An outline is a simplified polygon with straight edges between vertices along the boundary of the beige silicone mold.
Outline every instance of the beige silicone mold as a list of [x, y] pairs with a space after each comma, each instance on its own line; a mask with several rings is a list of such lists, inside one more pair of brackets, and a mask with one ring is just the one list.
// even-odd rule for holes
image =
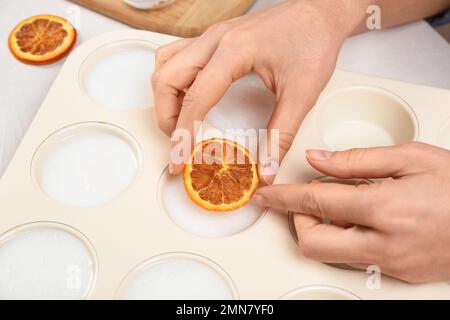
[[280, 298], [283, 300], [358, 300], [361, 299], [348, 291], [340, 288], [330, 286], [318, 285], [313, 285], [299, 288], [292, 291]]
[[[170, 142], [158, 129], [153, 108], [125, 112], [100, 106], [85, 94], [80, 82], [83, 77], [82, 65], [103, 50], [105, 55], [119, 43], [121, 47], [139, 45], [159, 46], [174, 41], [174, 37], [136, 30], [111, 33], [94, 38], [81, 45], [69, 56], [0, 182], [0, 235], [18, 226], [39, 221], [49, 221], [63, 224], [80, 231], [89, 241], [95, 250], [98, 267], [96, 279], [89, 297], [93, 299], [109, 299], [115, 297], [124, 278], [142, 262], [165, 253], [182, 252], [198, 255], [212, 261], [223, 269], [235, 285], [240, 299], [276, 299], [297, 288], [319, 284], [345, 289], [362, 299], [429, 298], [441, 299], [450, 298], [450, 286], [444, 282], [421, 285], [410, 285], [383, 275], [381, 290], [368, 290], [366, 283], [369, 275], [363, 272], [350, 272], [306, 259], [299, 254], [297, 247], [290, 234], [286, 213], [271, 210], [254, 226], [230, 237], [207, 239], [189, 234], [175, 225], [159, 204], [158, 182], [167, 164]], [[442, 120], [450, 117], [450, 93], [444, 90], [419, 86], [340, 71], [336, 71], [328, 86], [321, 95], [317, 105], [306, 118], [291, 149], [280, 167], [276, 183], [304, 183], [322, 175], [309, 167], [303, 155], [307, 148], [327, 148], [323, 138], [325, 126], [352, 120], [351, 111], [345, 112], [345, 120], [335, 108], [338, 103], [331, 101], [336, 92], [345, 92], [338, 95], [339, 104], [354, 106], [354, 90], [344, 89], [357, 86], [372, 89], [360, 92], [358, 100], [366, 108], [364, 120], [377, 125], [390, 134], [396, 143], [417, 140], [439, 145]], [[71, 125], [86, 122], [102, 122], [121, 128], [137, 141], [142, 157], [142, 165], [138, 177], [127, 190], [113, 201], [95, 207], [82, 207], [66, 206], [48, 197], [34, 182], [32, 161], [36, 151], [50, 135]], [[373, 99], [390, 105], [381, 113], [370, 107]], [[389, 124], [385, 117], [394, 116], [395, 124]], [[321, 111], [329, 107], [328, 117]], [[413, 114], [418, 118], [416, 125]]]

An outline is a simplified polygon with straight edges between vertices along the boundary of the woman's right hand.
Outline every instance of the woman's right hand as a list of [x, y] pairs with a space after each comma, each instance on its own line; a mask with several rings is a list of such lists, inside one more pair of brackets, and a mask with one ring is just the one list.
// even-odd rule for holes
[[[273, 154], [259, 166], [261, 176], [267, 184], [272, 184], [276, 168], [290, 147], [298, 129], [306, 114], [315, 103], [320, 93], [328, 82], [334, 70], [339, 50], [344, 40], [364, 18], [367, 6], [364, 1], [344, 0], [290, 0], [270, 7], [262, 11], [240, 17], [214, 25], [198, 38], [184, 39], [160, 48], [157, 53], [156, 70], [152, 79], [158, 123], [161, 130], [170, 137], [176, 129], [189, 129], [192, 143], [194, 135], [194, 121], [202, 121], [210, 109], [218, 103], [233, 82], [253, 71], [259, 75], [268, 89], [276, 95], [276, 106], [267, 127], [270, 136], [271, 129], [279, 129], [279, 154]], [[172, 174], [180, 174], [184, 163], [175, 163], [171, 158], [169, 167]]]

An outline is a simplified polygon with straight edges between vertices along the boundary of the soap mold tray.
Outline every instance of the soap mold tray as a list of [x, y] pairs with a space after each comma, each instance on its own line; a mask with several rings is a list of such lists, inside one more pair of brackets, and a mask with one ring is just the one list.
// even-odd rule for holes
[[[0, 185], [0, 250], [4, 243], [23, 228], [41, 226], [53, 226], [69, 232], [86, 244], [92, 256], [94, 276], [83, 298], [104, 299], [121, 298], [128, 278], [145, 263], [167, 257], [190, 257], [213, 267], [229, 284], [232, 297], [238, 299], [277, 299], [296, 289], [312, 286], [340, 289], [362, 299], [393, 299], [400, 298], [423, 299], [446, 299], [450, 297], [450, 285], [444, 282], [421, 285], [412, 285], [382, 275], [381, 287], [375, 290], [366, 284], [370, 276], [365, 271], [345, 270], [303, 258], [289, 232], [287, 215], [269, 211], [251, 228], [231, 236], [215, 238], [205, 238], [193, 235], [181, 229], [169, 218], [161, 204], [161, 196], [158, 185], [165, 173], [170, 146], [170, 140], [160, 132], [156, 123], [154, 108], [127, 111], [108, 108], [97, 104], [89, 96], [83, 86], [84, 74], [96, 60], [118, 48], [130, 46], [146, 47], [155, 51], [159, 46], [175, 41], [175, 37], [145, 31], [121, 31], [98, 36], [81, 45], [70, 55], [53, 85], [2, 179]], [[305, 120], [291, 149], [280, 168], [276, 183], [307, 182], [321, 175], [308, 165], [303, 155], [305, 150], [311, 148], [342, 149], [360, 144], [370, 146], [382, 143], [393, 144], [420, 141], [441, 146], [450, 146], [450, 91], [415, 85], [350, 73], [338, 70]], [[113, 134], [131, 145], [137, 161], [137, 174], [130, 186], [117, 198], [102, 204], [83, 207], [66, 205], [51, 198], [43, 191], [39, 181], [43, 160], [54, 145], [84, 130]], [[349, 127], [358, 130], [361, 123], [366, 124], [366, 134], [349, 140], [339, 138]]]

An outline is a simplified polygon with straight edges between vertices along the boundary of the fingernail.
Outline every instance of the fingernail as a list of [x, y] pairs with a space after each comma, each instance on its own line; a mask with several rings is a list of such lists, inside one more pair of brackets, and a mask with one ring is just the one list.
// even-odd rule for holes
[[322, 150], [308, 150], [306, 153], [307, 158], [311, 160], [320, 161], [325, 161], [330, 160], [333, 155], [333, 152]]
[[259, 194], [255, 194], [252, 199], [253, 202], [257, 205], [261, 207], [266, 207], [268, 206], [265, 197]]
[[279, 162], [273, 159], [270, 159], [260, 166], [259, 173], [261, 178], [265, 184], [269, 185], [273, 184], [277, 172], [279, 167]]
[[274, 181], [276, 176], [275, 175], [271, 175], [269, 176], [262, 176], [261, 178], [264, 184], [267, 185], [272, 185]]

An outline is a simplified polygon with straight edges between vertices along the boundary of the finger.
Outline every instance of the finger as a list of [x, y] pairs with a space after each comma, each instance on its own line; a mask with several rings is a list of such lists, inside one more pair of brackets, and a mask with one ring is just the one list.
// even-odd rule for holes
[[321, 150], [307, 150], [307, 160], [314, 168], [328, 175], [340, 178], [381, 178], [392, 177], [399, 178], [416, 172], [425, 160], [424, 156], [414, 150], [413, 145], [400, 145], [398, 146], [388, 147], [366, 148], [352, 149], [344, 151], [332, 152]]
[[359, 263], [359, 264], [354, 263], [351, 263], [347, 265], [349, 266], [356, 269], [363, 270], [367, 270], [370, 265], [371, 264], [363, 264]]
[[374, 263], [349, 263], [348, 265], [356, 269], [363, 270], [365, 270], [367, 274], [370, 274], [381, 273], [390, 277], [402, 280], [408, 282], [408, 278], [407, 280], [402, 273], [397, 270], [393, 269], [393, 268], [381, 266]]
[[290, 213], [289, 220], [289, 228], [294, 239], [297, 243], [299, 242], [298, 231], [301, 227], [302, 228], [306, 230], [311, 229], [322, 222], [321, 221], [320, 219], [315, 217], [297, 213]]
[[267, 126], [267, 141], [261, 143], [261, 148], [259, 160], [259, 173], [264, 183], [268, 185], [272, 184], [275, 178], [279, 165], [291, 146], [299, 128], [307, 113], [310, 108], [314, 104], [317, 97], [308, 95], [309, 92], [315, 92], [309, 88], [310, 84], [305, 80], [296, 79], [296, 81], [291, 83], [284, 89], [277, 88], [277, 102], [275, 108]]
[[155, 70], [157, 70], [165, 63], [177, 53], [190, 45], [194, 42], [196, 38], [185, 38], [176, 41], [167, 45], [162, 46], [160, 47], [156, 50], [155, 61]]
[[191, 44], [186, 46], [184, 50], [180, 50], [174, 53], [171, 58], [159, 66], [152, 76], [152, 85], [157, 119], [159, 128], [167, 135], [171, 136], [176, 127], [177, 120], [180, 112], [181, 106], [179, 97], [180, 93], [189, 88], [195, 79], [198, 73], [208, 62], [215, 51], [218, 45], [222, 35], [226, 29], [222, 27], [213, 27], [199, 38], [193, 39]]
[[[316, 220], [320, 223], [328, 224], [332, 224], [338, 226], [342, 228], [349, 228], [354, 226], [354, 224], [349, 223], [345, 221], [342, 221], [338, 220], [332, 221], [328, 219], [320, 220], [320, 219], [309, 216], [304, 215], [305, 218], [309, 217], [310, 218]], [[316, 184], [323, 183], [319, 180], [315, 179], [310, 182], [310, 184]], [[296, 214], [291, 212], [290, 212], [290, 214]]]
[[344, 221], [360, 225], [369, 226], [376, 226], [377, 222], [375, 214], [371, 211], [373, 192], [367, 188], [358, 188], [354, 186], [331, 183], [321, 183], [319, 184], [303, 184], [281, 185], [266, 186], [258, 189], [253, 197], [255, 202], [259, 205], [265, 207], [271, 207], [283, 210], [301, 213], [317, 217], [321, 219], [328, 219], [334, 221]]
[[344, 229], [337, 226], [319, 223], [316, 219], [315, 223], [310, 217], [306, 217], [301, 214], [295, 214], [294, 219], [299, 241], [299, 248], [304, 256], [311, 259], [329, 263], [357, 263], [355, 264], [369, 263], [373, 257], [371, 248], [376, 244], [374, 234], [370, 231], [364, 230], [363, 232], [360, 227], [354, 227], [350, 229]]
[[[189, 131], [191, 139], [191, 146], [195, 141], [195, 128], [194, 126], [196, 121], [202, 121], [210, 109], [216, 105], [225, 94], [233, 82], [247, 74], [252, 70], [252, 60], [242, 53], [238, 54], [231, 48], [227, 48], [220, 46], [210, 60], [203, 70], [198, 73], [194, 82], [186, 93], [177, 122], [177, 130], [185, 130]], [[172, 166], [172, 173], [177, 174], [181, 172], [189, 154], [186, 154], [185, 161], [182, 163], [171, 162]], [[181, 141], [174, 141], [175, 146]]]

